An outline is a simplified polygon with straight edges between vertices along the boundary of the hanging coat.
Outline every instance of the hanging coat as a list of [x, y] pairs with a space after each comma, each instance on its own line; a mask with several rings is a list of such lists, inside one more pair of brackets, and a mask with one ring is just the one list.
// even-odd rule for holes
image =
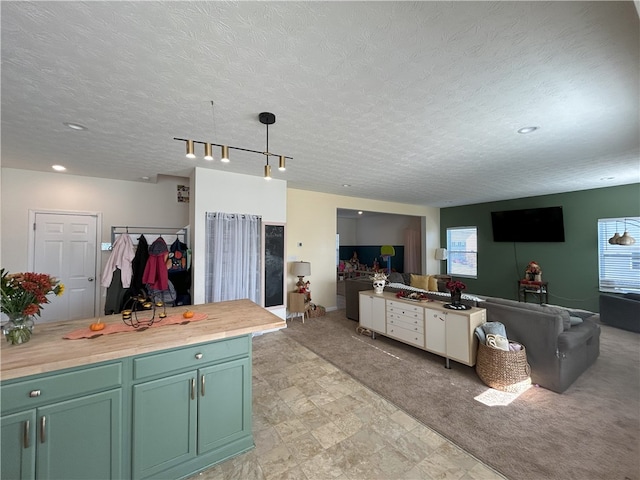
[[132, 262], [133, 276], [131, 284], [131, 295], [138, 295], [144, 288], [143, 276], [146, 265], [149, 258], [149, 245], [143, 234], [138, 239], [138, 244], [133, 261]]
[[110, 287], [115, 269], [119, 268], [121, 272], [122, 287], [126, 289], [130, 287], [132, 276], [132, 262], [135, 252], [132, 240], [128, 234], [121, 234], [115, 241], [113, 245], [111, 254], [105, 266], [101, 281], [102, 287]]
[[149, 258], [145, 267], [143, 278], [143, 283], [149, 286], [152, 290], [168, 290], [168, 272], [167, 268], [168, 252], [168, 248], [166, 243], [162, 237], [158, 237], [151, 245], [149, 248]]

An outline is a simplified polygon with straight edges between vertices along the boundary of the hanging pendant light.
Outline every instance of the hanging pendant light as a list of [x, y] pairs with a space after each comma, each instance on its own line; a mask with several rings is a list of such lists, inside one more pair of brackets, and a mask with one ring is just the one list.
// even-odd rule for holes
[[264, 168], [264, 176], [265, 180], [270, 180], [272, 179], [271, 174], [271, 166], [267, 164]]
[[618, 244], [618, 240], [622, 237], [616, 232], [608, 241], [609, 244], [614, 245]]
[[279, 168], [277, 168], [281, 171], [285, 171], [286, 170], [285, 161], [285, 156], [280, 156], [279, 159]]
[[225, 163], [229, 163], [229, 152], [228, 154], [229, 147], [227, 146], [222, 146], [221, 149], [221, 162]]
[[210, 161], [214, 160], [213, 159], [212, 150], [212, 145], [209, 143], [205, 143], [205, 152], [204, 159]]
[[617, 244], [622, 245], [632, 245], [635, 243], [635, 239], [631, 236], [629, 235], [627, 231], [624, 231], [623, 235], [617, 240]]
[[186, 157], [192, 159], [196, 157], [194, 153], [194, 141], [192, 140], [187, 140], [186, 147]]

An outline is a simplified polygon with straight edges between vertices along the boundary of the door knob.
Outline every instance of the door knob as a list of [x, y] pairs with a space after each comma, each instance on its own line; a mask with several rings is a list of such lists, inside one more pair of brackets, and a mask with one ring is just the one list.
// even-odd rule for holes
[[88, 280], [89, 282], [93, 282], [94, 280], [94, 278], [93, 277], [89, 277]]

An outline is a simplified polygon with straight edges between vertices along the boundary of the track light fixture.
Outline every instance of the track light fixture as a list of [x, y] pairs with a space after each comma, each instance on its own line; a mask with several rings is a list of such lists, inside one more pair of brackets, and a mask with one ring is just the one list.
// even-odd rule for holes
[[213, 160], [212, 150], [212, 146], [216, 146], [221, 147], [221, 162], [226, 163], [230, 161], [229, 153], [229, 149], [242, 151], [261, 154], [266, 157], [266, 163], [264, 167], [264, 177], [267, 181], [271, 179], [271, 168], [269, 161], [269, 157], [279, 157], [278, 171], [286, 171], [286, 159], [293, 159], [284, 155], [280, 155], [269, 152], [269, 125], [276, 123], [276, 115], [270, 112], [263, 112], [258, 115], [259, 122], [266, 125], [266, 147], [265, 151], [260, 151], [209, 142], [174, 137], [174, 140], [183, 141], [186, 143], [186, 154], [187, 158], [195, 158], [194, 148], [194, 144], [200, 144], [204, 145], [204, 159], [209, 160]]

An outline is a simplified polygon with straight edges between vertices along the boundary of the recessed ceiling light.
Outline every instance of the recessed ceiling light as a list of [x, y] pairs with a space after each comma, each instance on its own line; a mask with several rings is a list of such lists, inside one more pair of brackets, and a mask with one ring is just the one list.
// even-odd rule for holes
[[524, 127], [517, 130], [517, 133], [522, 134], [528, 134], [533, 132], [539, 129], [539, 127], [535, 126], [531, 126], [527, 127]]
[[143, 176], [142, 178], [141, 176], [141, 180], [145, 181], [149, 181], [150, 179], [151, 178], [147, 176]]
[[82, 125], [73, 123], [64, 123], [64, 125], [74, 130], [82, 131], [87, 130], [88, 130], [88, 128]]
[[363, 214], [363, 211], [358, 211], [358, 214], [361, 215]]
[[610, 176], [608, 177], [601, 177], [600, 180], [606, 181], [608, 180], [612, 180], [616, 177]]
[[346, 188], [349, 187], [351, 187], [351, 185], [349, 184], [343, 184], [342, 186]]
[[52, 169], [56, 170], [57, 171], [65, 171], [66, 169], [67, 168], [61, 165], [52, 165]]

